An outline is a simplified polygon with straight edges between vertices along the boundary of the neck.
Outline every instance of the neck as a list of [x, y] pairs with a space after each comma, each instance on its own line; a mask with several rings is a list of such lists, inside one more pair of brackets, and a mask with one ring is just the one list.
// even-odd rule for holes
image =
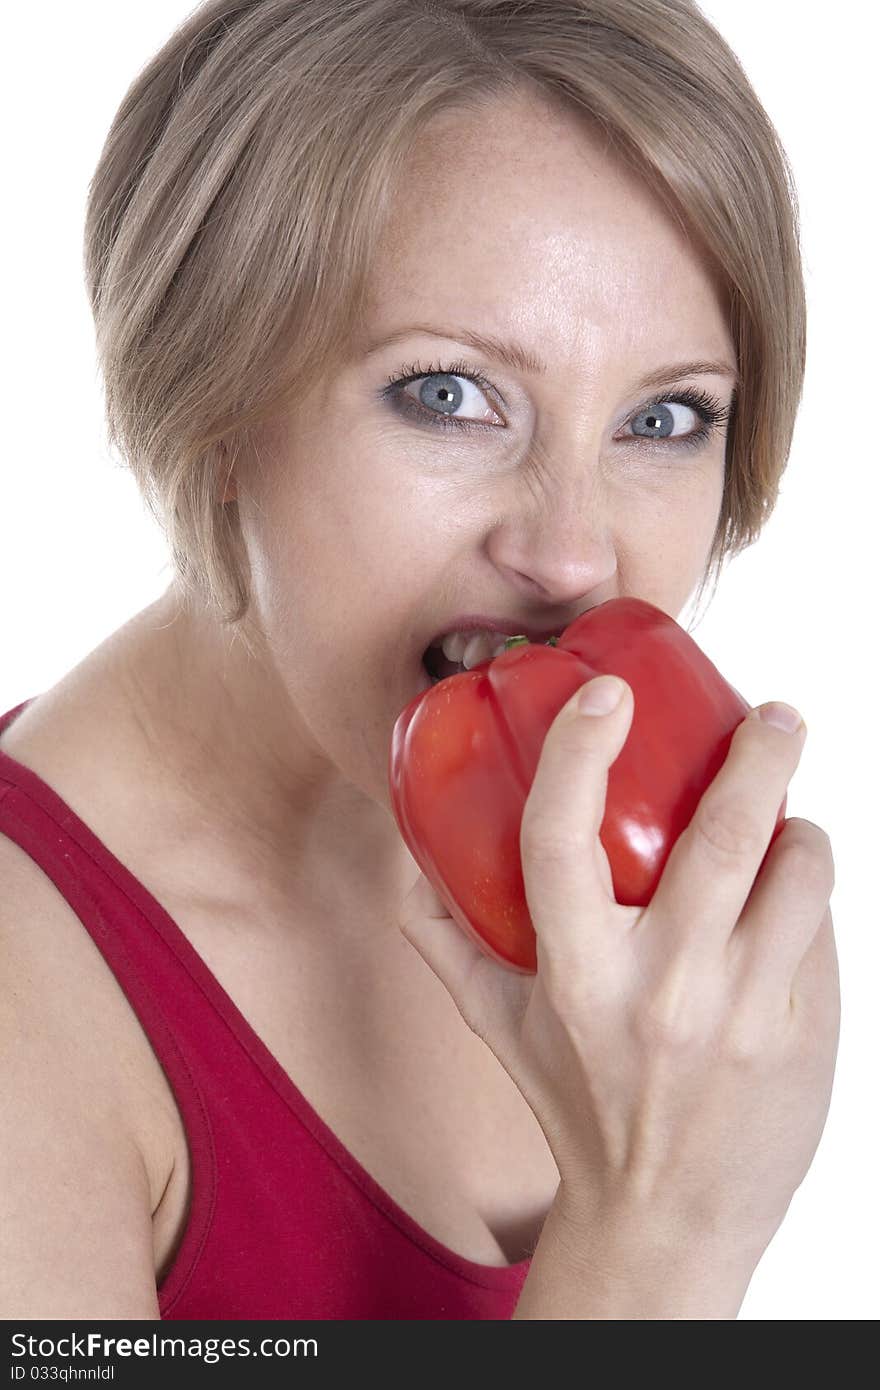
[[216, 872], [218, 895], [250, 883], [261, 902], [276, 890], [280, 900], [294, 904], [313, 898], [332, 911], [349, 912], [355, 903], [396, 927], [396, 906], [414, 881], [418, 871], [387, 809], [366, 796], [330, 763], [305, 730], [263, 645], [251, 634], [247, 643], [205, 611], [185, 604], [174, 586], [122, 629], [114, 666], [128, 716], [153, 784], [158, 776], [163, 795], [174, 799], [173, 842], [162, 846], [164, 870], [179, 855], [182, 876], [195, 853], [208, 854]]

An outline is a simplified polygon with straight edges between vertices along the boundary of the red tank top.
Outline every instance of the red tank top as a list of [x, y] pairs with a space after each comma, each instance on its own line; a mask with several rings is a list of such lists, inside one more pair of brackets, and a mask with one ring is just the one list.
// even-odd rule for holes
[[[334, 1135], [265, 1046], [171, 917], [44, 780], [0, 749], [0, 832], [17, 843], [53, 882], [89, 932], [138, 1017], [174, 1093], [186, 1133], [192, 1172], [191, 1206], [183, 1238], [157, 1290], [162, 1319], [509, 1319], [530, 1265], [529, 1259], [503, 1267], [483, 1265], [461, 1256], [430, 1235], [396, 1203]], [[0, 732], [31, 702], [27, 699], [0, 717]]]

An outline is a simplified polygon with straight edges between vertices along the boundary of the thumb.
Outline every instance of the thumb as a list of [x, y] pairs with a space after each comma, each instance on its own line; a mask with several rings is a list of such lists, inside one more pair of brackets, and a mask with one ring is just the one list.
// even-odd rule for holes
[[401, 932], [443, 982], [454, 998], [471, 975], [478, 961], [485, 956], [462, 930], [450, 914], [427, 877], [422, 873], [402, 902], [398, 917], [398, 922]]
[[[545, 737], [536, 771], [523, 811], [520, 832], [520, 849], [527, 904], [541, 950], [582, 946], [587, 924], [608, 917], [608, 906], [615, 903], [610, 867], [599, 834], [605, 813], [608, 772], [627, 740], [634, 711], [634, 697], [630, 686], [618, 676], [601, 675], [582, 685], [559, 711]], [[584, 708], [583, 697], [587, 694], [594, 703], [590, 710]]]
[[495, 1051], [510, 1030], [512, 1018], [521, 1014], [533, 977], [514, 974], [491, 959], [449, 913], [429, 880], [422, 873], [401, 904], [398, 921], [401, 932], [443, 984], [468, 1027]]

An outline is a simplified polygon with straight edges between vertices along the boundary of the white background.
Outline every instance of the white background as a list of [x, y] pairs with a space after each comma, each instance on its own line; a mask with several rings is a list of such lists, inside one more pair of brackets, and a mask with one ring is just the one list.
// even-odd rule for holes
[[[728, 567], [715, 600], [693, 634], [732, 684], [754, 704], [778, 697], [800, 708], [810, 728], [801, 764], [790, 786], [788, 812], [820, 823], [831, 835], [837, 871], [833, 907], [841, 970], [843, 1017], [837, 1074], [829, 1119], [812, 1167], [754, 1276], [740, 1315], [748, 1319], [870, 1319], [880, 1315], [878, 1275], [878, 926], [874, 871], [880, 857], [876, 704], [878, 472], [876, 226], [872, 216], [878, 178], [875, 149], [878, 29], [873, 2], [842, 0], [833, 9], [786, 0], [714, 0], [702, 8], [732, 46], [782, 137], [799, 187], [809, 309], [808, 371], [793, 449], [776, 512], [757, 544]], [[127, 473], [106, 450], [92, 327], [80, 268], [85, 192], [119, 101], [132, 78], [190, 10], [181, 0], [154, 0], [147, 6], [92, 0], [55, 4], [13, 7], [5, 18], [3, 121], [5, 192], [4, 437], [2, 450], [0, 712], [49, 687], [110, 632], [163, 591], [170, 577], [164, 544]]]

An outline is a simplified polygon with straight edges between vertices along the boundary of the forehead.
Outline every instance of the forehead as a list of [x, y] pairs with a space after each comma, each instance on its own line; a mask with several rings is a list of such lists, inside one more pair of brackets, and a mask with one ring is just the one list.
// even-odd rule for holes
[[729, 342], [722, 288], [692, 242], [646, 181], [606, 148], [604, 136], [576, 116], [526, 98], [493, 103], [480, 112], [445, 113], [423, 129], [406, 162], [370, 278], [370, 333], [410, 322], [465, 323], [514, 334], [557, 362], [596, 349], [600, 339], [622, 350], [683, 349], [695, 334], [704, 350], [722, 350]]

